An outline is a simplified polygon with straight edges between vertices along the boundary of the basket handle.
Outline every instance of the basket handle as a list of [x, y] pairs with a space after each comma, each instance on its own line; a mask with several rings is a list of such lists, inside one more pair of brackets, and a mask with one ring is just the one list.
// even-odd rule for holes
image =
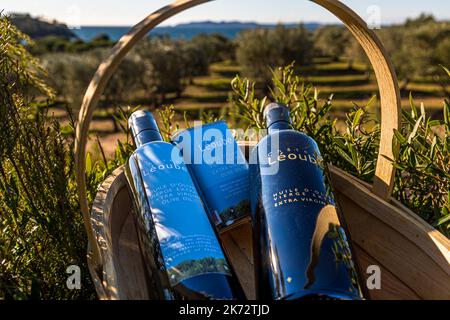
[[[127, 54], [139, 40], [143, 38], [147, 33], [166, 20], [179, 13], [192, 7], [215, 0], [178, 0], [170, 5], [166, 6], [151, 14], [125, 34], [114, 47], [109, 57], [101, 63], [89, 85], [84, 97], [79, 114], [76, 131], [75, 152], [75, 165], [78, 195], [80, 200], [80, 204], [91, 250], [88, 254], [88, 259], [98, 273], [102, 264], [102, 258], [99, 245], [95, 238], [89, 212], [89, 208], [86, 190], [86, 146], [88, 138], [88, 133], [94, 110], [109, 80]], [[311, 0], [328, 10], [343, 22], [363, 47], [373, 67], [379, 86], [381, 105], [381, 139], [375, 178], [373, 186], [373, 193], [385, 200], [388, 200], [392, 192], [395, 170], [393, 166], [383, 155], [393, 158], [392, 141], [394, 130], [400, 128], [401, 114], [401, 100], [396, 75], [392, 63], [380, 41], [375, 34], [359, 16], [349, 8], [337, 0]]]

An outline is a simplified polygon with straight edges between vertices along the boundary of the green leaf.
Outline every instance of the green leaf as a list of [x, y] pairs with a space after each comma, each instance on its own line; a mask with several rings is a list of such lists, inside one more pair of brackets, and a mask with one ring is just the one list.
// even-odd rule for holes
[[418, 115], [416, 105], [415, 107], [415, 103], [413, 97], [412, 92], [410, 92], [409, 97], [410, 105], [412, 110], [412, 114], [414, 119], [417, 118]]
[[450, 77], [450, 70], [444, 66], [443, 65], [439, 65], [442, 67], [449, 77]]
[[335, 147], [336, 150], [341, 156], [345, 160], [354, 167], [355, 167], [355, 165], [353, 161], [348, 155], [345, 151], [337, 147], [336, 149]]
[[395, 162], [396, 161], [391, 158], [385, 155], [382, 155], [382, 157], [391, 162]]
[[402, 144], [402, 145], [406, 143], [407, 141], [407, 140], [398, 130], [394, 129], [394, 135], [400, 144]]
[[394, 159], [399, 159], [400, 151], [401, 151], [400, 148], [401, 143], [398, 141], [398, 137], [397, 139], [393, 139], [392, 144], [393, 156], [394, 154]]
[[338, 138], [335, 138], [334, 140], [334, 144], [338, 145], [336, 146], [342, 149], [345, 149], [345, 144], [343, 140]]
[[450, 102], [449, 102], [446, 100], [444, 100], [444, 111], [443, 109], [444, 117], [444, 123], [448, 126], [450, 126]]
[[364, 114], [365, 113], [364, 109], [360, 109], [358, 110], [357, 110], [354, 116], [352, 123], [353, 127], [357, 127], [360, 124], [361, 118]]
[[412, 141], [416, 135], [420, 126], [421, 126], [423, 118], [424, 120], [424, 116], [425, 117], [424, 110], [421, 116], [417, 121], [413, 129], [413, 130], [409, 136], [408, 141], [408, 142], [410, 145]]
[[442, 125], [442, 124], [440, 120], [432, 120], [428, 122], [428, 126], [431, 127], [436, 127]]
[[450, 214], [447, 215], [437, 221], [435, 225], [438, 226], [440, 226], [448, 222], [450, 222]]
[[436, 153], [437, 137], [435, 136], [432, 143], [431, 147], [430, 156], [431, 160], [434, 160]]
[[351, 155], [355, 168], [359, 169], [359, 159], [358, 154], [356, 149], [353, 145], [349, 145], [348, 148], [349, 151]]
[[375, 95], [373, 95], [370, 99], [366, 105], [366, 109], [367, 108], [373, 105], [376, 101], [377, 100], [377, 96]]
[[88, 152], [86, 156], [86, 172], [88, 173], [92, 172], [92, 165], [91, 154]]

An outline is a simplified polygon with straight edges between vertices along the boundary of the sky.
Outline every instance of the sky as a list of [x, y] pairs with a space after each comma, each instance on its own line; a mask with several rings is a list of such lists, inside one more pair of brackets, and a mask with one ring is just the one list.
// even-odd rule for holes
[[[1, 0], [0, 9], [7, 13], [14, 12], [26, 12], [35, 16], [39, 16], [64, 22], [73, 27], [82, 26], [127, 26], [134, 25], [155, 10], [170, 3], [170, 0], [63, 0]], [[169, 20], [163, 25], [174, 25], [185, 22], [210, 20], [215, 21], [251, 21], [263, 23], [292, 22], [310, 22], [335, 23], [339, 21], [318, 5], [306, 0], [216, 0], [184, 12]], [[450, 0], [341, 0], [352, 8], [366, 20], [375, 19], [382, 25], [404, 22], [407, 17], [416, 17], [423, 12], [432, 14], [437, 18], [443, 20], [450, 20]]]

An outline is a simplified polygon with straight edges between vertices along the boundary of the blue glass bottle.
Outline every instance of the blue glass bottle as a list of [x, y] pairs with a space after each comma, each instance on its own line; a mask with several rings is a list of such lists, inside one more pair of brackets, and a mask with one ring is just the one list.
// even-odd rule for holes
[[126, 175], [134, 205], [135, 218], [141, 249], [143, 254], [150, 297], [154, 299], [167, 300], [229, 299], [244, 299], [243, 292], [229, 265], [197, 191], [178, 148], [163, 141], [156, 122], [151, 113], [137, 110], [131, 117], [129, 123], [133, 136], [136, 149], [126, 165]]
[[268, 135], [262, 139], [252, 153], [250, 167], [251, 202], [257, 294], [258, 298], [266, 300], [277, 299], [361, 299], [361, 291], [347, 236], [341, 225], [341, 219], [337, 213], [335, 204], [322, 167], [320, 152], [315, 141], [306, 135], [293, 129], [290, 120], [289, 108], [283, 105], [273, 103], [266, 107], [265, 114], [268, 130]]
[[223, 233], [249, 221], [250, 212], [249, 189], [249, 179], [248, 164], [243, 153], [239, 147], [230, 130], [225, 122], [220, 121], [186, 129], [175, 134], [171, 139], [181, 151], [184, 159], [194, 179], [198, 185], [205, 203], [209, 210], [210, 217], [219, 233]]

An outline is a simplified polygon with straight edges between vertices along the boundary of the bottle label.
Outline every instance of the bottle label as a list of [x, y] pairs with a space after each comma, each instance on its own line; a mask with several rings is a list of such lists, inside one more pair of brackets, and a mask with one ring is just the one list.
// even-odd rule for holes
[[203, 197], [207, 205], [212, 219], [219, 230], [232, 225], [236, 221], [249, 216], [250, 212], [248, 169], [247, 162], [232, 134], [225, 122], [217, 122], [185, 130], [176, 135], [173, 139], [177, 146], [182, 151], [185, 162], [189, 165], [192, 173], [202, 192]]
[[136, 159], [141, 169], [141, 175], [151, 213], [152, 224], [154, 224], [165, 266], [169, 276], [169, 281], [173, 287], [182, 281], [195, 276], [210, 273], [219, 273], [230, 276], [230, 270], [222, 250], [191, 177], [181, 157], [174, 157], [173, 146], [165, 143], [144, 146], [136, 152]]

